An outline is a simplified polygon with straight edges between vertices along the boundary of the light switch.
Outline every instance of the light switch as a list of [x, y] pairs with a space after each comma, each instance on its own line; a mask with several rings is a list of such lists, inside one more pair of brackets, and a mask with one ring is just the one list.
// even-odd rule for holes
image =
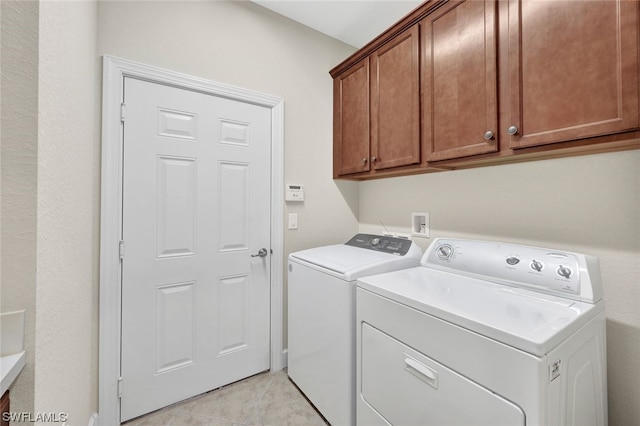
[[288, 229], [293, 230], [298, 229], [298, 214], [296, 213], [290, 213], [288, 217]]

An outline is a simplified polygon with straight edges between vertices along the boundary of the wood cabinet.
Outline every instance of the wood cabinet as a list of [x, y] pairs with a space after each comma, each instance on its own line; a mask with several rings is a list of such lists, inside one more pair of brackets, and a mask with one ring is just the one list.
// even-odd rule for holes
[[428, 161], [436, 161], [498, 151], [497, 39], [496, 34], [497, 15], [496, 2], [468, 0], [451, 2], [426, 17], [420, 24], [422, 36], [422, 100], [423, 120], [422, 139]]
[[334, 177], [364, 179], [603, 152], [640, 148], [640, 2], [623, 0], [565, 1], [521, 0], [429, 0], [331, 71], [334, 83]]
[[608, 1], [552, 1], [542, 2], [534, 0], [517, 1], [511, 0], [508, 7], [508, 68], [509, 98], [507, 119], [503, 126], [512, 131], [508, 135], [510, 148], [528, 147], [615, 133], [639, 128], [638, 89], [638, 2], [622, 0]]
[[417, 25], [399, 35], [345, 72], [334, 79], [334, 177], [404, 166], [420, 164], [419, 69], [419, 30]]
[[402, 33], [376, 51], [371, 56], [371, 95], [372, 111], [371, 129], [372, 167], [376, 170], [419, 164], [420, 159], [419, 54], [419, 27], [415, 25]]
[[6, 418], [10, 412], [10, 403], [9, 390], [7, 390], [2, 396], [0, 400], [0, 426], [9, 426], [9, 422]]
[[344, 73], [334, 79], [334, 151], [333, 155], [334, 167], [334, 177], [369, 171], [370, 143], [370, 123], [369, 68], [369, 59], [365, 58]]

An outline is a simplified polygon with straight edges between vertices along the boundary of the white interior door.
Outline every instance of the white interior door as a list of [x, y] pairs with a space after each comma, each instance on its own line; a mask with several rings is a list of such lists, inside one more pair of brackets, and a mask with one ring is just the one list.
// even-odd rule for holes
[[[270, 243], [270, 164], [271, 112], [269, 108], [125, 77], [122, 281], [122, 377], [121, 422], [248, 376], [269, 369]], [[268, 256], [255, 256], [264, 247]]]

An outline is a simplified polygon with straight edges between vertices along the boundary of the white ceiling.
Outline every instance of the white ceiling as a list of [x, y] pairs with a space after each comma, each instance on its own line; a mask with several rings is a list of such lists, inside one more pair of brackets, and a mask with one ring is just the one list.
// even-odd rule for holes
[[273, 11], [355, 47], [360, 48], [391, 26], [419, 5], [424, 0], [250, 0]]

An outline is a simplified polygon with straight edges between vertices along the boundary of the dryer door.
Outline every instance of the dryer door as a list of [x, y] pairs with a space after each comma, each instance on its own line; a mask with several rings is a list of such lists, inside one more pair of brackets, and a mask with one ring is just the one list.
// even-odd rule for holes
[[356, 418], [359, 425], [380, 423], [383, 418], [390, 425], [481, 425], [494, 426], [503, 425], [516, 426], [525, 424], [525, 415], [519, 407], [484, 388], [476, 383], [409, 347], [366, 323], [362, 323], [361, 362], [361, 394]]

